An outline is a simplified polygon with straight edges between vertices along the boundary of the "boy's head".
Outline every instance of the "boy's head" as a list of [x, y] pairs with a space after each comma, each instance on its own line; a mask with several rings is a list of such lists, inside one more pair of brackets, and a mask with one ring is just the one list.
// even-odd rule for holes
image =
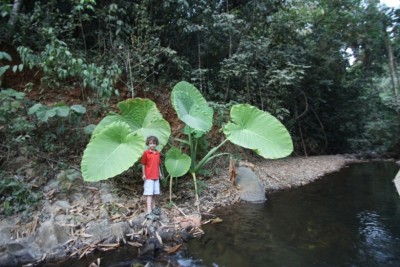
[[157, 146], [159, 143], [158, 138], [154, 136], [150, 136], [148, 137], [147, 137], [146, 141], [146, 145], [149, 145], [151, 143], [155, 143]]

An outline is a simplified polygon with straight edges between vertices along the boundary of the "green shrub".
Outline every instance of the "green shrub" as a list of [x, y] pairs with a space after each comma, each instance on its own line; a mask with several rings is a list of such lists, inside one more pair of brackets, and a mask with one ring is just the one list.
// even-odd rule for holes
[[6, 125], [3, 132], [5, 136], [5, 140], [8, 140], [7, 143], [11, 143], [10, 141], [17, 139], [21, 140], [21, 136], [19, 135], [26, 136], [34, 129], [34, 125], [23, 116], [21, 116], [22, 106], [23, 108], [25, 94], [21, 92], [18, 92], [12, 89], [8, 89], [0, 91], [0, 123]]
[[31, 115], [33, 114], [36, 115], [37, 119], [42, 122], [47, 122], [50, 118], [55, 117], [70, 117], [75, 115], [80, 116], [86, 113], [86, 109], [83, 106], [79, 105], [73, 105], [70, 107], [62, 103], [59, 103], [51, 107], [43, 105], [39, 103], [37, 103], [29, 109], [28, 114]]
[[5, 123], [9, 122], [9, 121], [13, 115], [17, 112], [20, 107], [22, 103], [22, 101], [25, 95], [24, 93], [18, 92], [12, 89], [8, 89], [0, 91], [0, 122]]
[[28, 185], [16, 179], [12, 178], [6, 178], [4, 179], [0, 179], [0, 203], [2, 207], [0, 210], [0, 214], [11, 215], [15, 213], [31, 209], [35, 207], [38, 203], [40, 199], [39, 195], [31, 190]]
[[386, 151], [395, 146], [395, 145], [399, 140], [398, 136], [400, 135], [396, 119], [396, 115], [390, 116], [387, 113], [387, 117], [373, 120], [366, 123], [362, 130], [362, 136], [358, 138], [350, 139], [349, 140], [351, 147], [354, 151], [368, 152], [372, 152], [382, 153]]
[[[40, 54], [35, 54], [31, 49], [22, 46], [17, 49], [20, 55], [23, 64], [29, 66], [29, 68], [38, 68], [43, 71], [42, 84], [48, 87], [61, 87], [62, 83], [69, 79], [74, 79], [83, 88], [90, 88], [97, 92], [100, 97], [110, 97], [113, 93], [119, 95], [118, 90], [113, 87], [122, 72], [118, 65], [113, 64], [106, 68], [102, 66], [98, 66], [93, 63], [86, 63], [84, 59], [74, 57], [72, 53], [65, 42], [61, 41], [54, 37], [51, 37], [51, 41]], [[51, 28], [49, 30], [51, 33]]]
[[81, 143], [86, 141], [85, 129], [81, 125], [83, 116], [86, 112], [86, 108], [81, 105], [75, 105], [69, 106], [63, 103], [59, 103], [52, 106], [48, 106], [38, 103], [29, 108], [28, 115], [33, 115], [37, 120], [37, 132], [34, 137], [39, 139], [36, 145], [42, 146], [46, 151], [53, 152], [57, 151], [64, 152], [73, 148], [79, 148]]

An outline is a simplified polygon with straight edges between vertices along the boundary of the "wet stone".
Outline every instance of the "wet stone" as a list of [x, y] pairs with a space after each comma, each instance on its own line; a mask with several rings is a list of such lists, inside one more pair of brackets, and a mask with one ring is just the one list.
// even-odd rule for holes
[[236, 184], [239, 190], [239, 194], [241, 199], [245, 201], [254, 202], [261, 202], [265, 201], [265, 189], [261, 181], [257, 175], [249, 168], [245, 167], [239, 167], [237, 170]]

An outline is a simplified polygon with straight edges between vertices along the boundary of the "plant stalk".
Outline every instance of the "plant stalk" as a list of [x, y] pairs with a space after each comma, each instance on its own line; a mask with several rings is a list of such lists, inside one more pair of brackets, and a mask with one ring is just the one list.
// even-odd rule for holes
[[173, 178], [171, 175], [170, 177], [169, 190], [170, 202], [172, 202], [172, 184]]
[[195, 194], [196, 199], [195, 206], [197, 206], [199, 209], [199, 203], [200, 205], [199, 199], [197, 187], [197, 183], [196, 174], [194, 172], [190, 173], [192, 174], [194, 184]]
[[226, 139], [220, 143], [217, 147], [215, 147], [209, 151], [197, 165], [193, 168], [193, 172], [197, 172], [200, 168], [202, 168], [207, 161], [208, 163], [209, 158], [221, 147], [229, 140], [227, 139]]

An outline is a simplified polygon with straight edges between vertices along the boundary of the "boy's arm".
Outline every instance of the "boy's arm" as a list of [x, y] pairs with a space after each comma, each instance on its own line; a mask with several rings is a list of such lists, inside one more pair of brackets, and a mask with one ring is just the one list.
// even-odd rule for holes
[[145, 170], [145, 166], [146, 165], [142, 164], [142, 179], [145, 180], [146, 179]]
[[162, 180], [163, 178], [163, 176], [161, 170], [161, 165], [159, 168], [159, 179]]

